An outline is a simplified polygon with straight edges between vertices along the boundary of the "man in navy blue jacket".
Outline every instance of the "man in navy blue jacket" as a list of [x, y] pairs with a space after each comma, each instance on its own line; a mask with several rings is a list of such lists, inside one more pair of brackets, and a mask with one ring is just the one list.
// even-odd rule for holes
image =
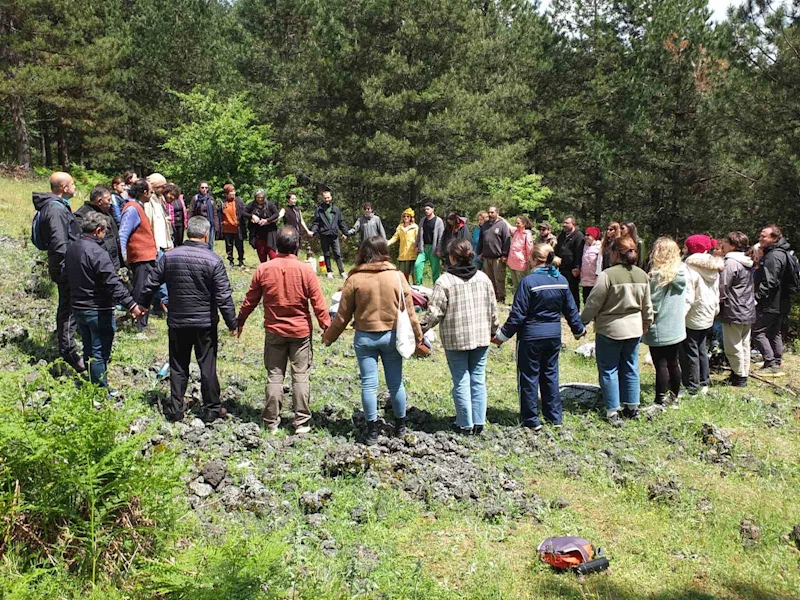
[[536, 244], [532, 254], [533, 272], [522, 280], [515, 294], [509, 317], [492, 341], [498, 346], [517, 334], [518, 390], [522, 425], [539, 431], [542, 427], [539, 417], [538, 405], [539, 389], [542, 397], [542, 410], [544, 419], [558, 428], [562, 422], [562, 408], [558, 377], [558, 360], [561, 347], [561, 315], [566, 318], [574, 335], [578, 338], [585, 334], [585, 329], [567, 281], [552, 264], [554, 253], [548, 244]]

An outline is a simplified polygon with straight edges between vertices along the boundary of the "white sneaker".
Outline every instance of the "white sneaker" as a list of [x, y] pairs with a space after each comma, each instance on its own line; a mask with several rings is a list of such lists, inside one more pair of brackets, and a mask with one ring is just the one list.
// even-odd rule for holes
[[709, 386], [706, 385], [706, 386], [701, 387], [700, 392], [701, 395], [707, 395], [709, 392]]
[[340, 278], [344, 280], [345, 278], [346, 280], [347, 276], [345, 273], [341, 273], [340, 276]]
[[302, 435], [307, 434], [311, 432], [311, 426], [307, 425], [302, 425], [300, 426], [295, 428], [295, 435]]
[[327, 274], [327, 278], [329, 279], [333, 279], [334, 277], [333, 273], [329, 272]]
[[274, 435], [278, 433], [279, 429], [279, 427], [276, 423], [272, 425], [265, 425], [265, 429], [270, 435]]

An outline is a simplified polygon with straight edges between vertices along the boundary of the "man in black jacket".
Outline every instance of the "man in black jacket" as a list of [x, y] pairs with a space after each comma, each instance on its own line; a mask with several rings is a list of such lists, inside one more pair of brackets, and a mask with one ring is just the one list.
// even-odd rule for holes
[[65, 256], [65, 277], [70, 290], [71, 308], [83, 341], [83, 359], [88, 366], [91, 381], [101, 387], [107, 387], [107, 365], [110, 359], [115, 330], [114, 305], [120, 304], [128, 308], [134, 318], [140, 318], [145, 312], [135, 302], [127, 289], [120, 280], [103, 243], [108, 228], [113, 219], [99, 212], [89, 212], [82, 220], [82, 233], [80, 239], [70, 245]]
[[493, 285], [497, 302], [504, 303], [506, 295], [506, 264], [511, 242], [511, 229], [506, 221], [500, 217], [498, 208], [494, 206], [488, 206], [488, 218], [481, 227], [481, 233], [477, 247], [479, 258], [485, 263], [483, 268]]
[[62, 358], [79, 372], [85, 371], [85, 364], [78, 351], [75, 339], [76, 324], [72, 314], [69, 286], [63, 274], [64, 259], [69, 246], [78, 239], [80, 232], [70, 207], [70, 201], [75, 191], [75, 185], [71, 176], [64, 172], [54, 172], [50, 177], [51, 193], [33, 193], [33, 206], [39, 213], [39, 235], [47, 249], [48, 261], [48, 272], [51, 279], [58, 287], [58, 305], [56, 319], [58, 348]]
[[328, 278], [333, 278], [331, 262], [331, 252], [336, 261], [339, 272], [341, 278], [345, 278], [339, 239], [339, 232], [346, 239], [347, 228], [344, 223], [341, 211], [338, 207], [332, 205], [332, 194], [328, 189], [322, 192], [322, 203], [317, 206], [312, 221], [312, 234], [319, 236], [326, 267]]
[[169, 355], [171, 390], [170, 400], [162, 407], [167, 420], [176, 421], [182, 419], [184, 412], [184, 398], [188, 382], [189, 366], [193, 347], [201, 373], [201, 389], [206, 420], [211, 421], [226, 414], [220, 403], [220, 386], [216, 371], [218, 340], [217, 326], [220, 312], [230, 332], [236, 332], [237, 322], [230, 284], [222, 259], [207, 248], [211, 225], [205, 217], [195, 216], [187, 222], [187, 242], [162, 256], [144, 286], [139, 303], [146, 306], [161, 284], [167, 283], [168, 297], [162, 300], [168, 307]]
[[580, 296], [579, 292], [580, 274], [584, 244], [584, 235], [577, 227], [574, 217], [568, 216], [562, 222], [562, 232], [558, 235], [555, 255], [562, 260], [559, 267], [561, 274], [566, 278], [577, 307], [580, 307]]
[[752, 333], [754, 345], [758, 348], [764, 359], [764, 363], [758, 374], [765, 376], [777, 376], [784, 375], [781, 371], [783, 348], [781, 332], [783, 322], [790, 312], [790, 289], [786, 282], [791, 266], [789, 259], [790, 245], [776, 225], [769, 225], [760, 232], [759, 239], [760, 248], [763, 253], [755, 274], [756, 318]]
[[111, 190], [104, 186], [98, 185], [93, 188], [90, 193], [89, 201], [75, 212], [75, 218], [79, 228], [82, 228], [82, 224], [86, 216], [93, 213], [97, 213], [112, 217], [108, 221], [108, 226], [102, 239], [101, 244], [106, 250], [116, 271], [119, 271], [122, 265], [121, 252], [118, 227], [111, 214]]

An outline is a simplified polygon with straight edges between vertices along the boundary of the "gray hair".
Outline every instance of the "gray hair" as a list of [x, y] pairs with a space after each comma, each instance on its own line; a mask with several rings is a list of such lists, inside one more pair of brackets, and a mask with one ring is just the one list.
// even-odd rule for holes
[[194, 216], [188, 220], [186, 232], [188, 239], [199, 240], [209, 234], [211, 226], [207, 218], [202, 216]]
[[254, 198], [260, 195], [265, 197], [266, 200], [266, 195], [264, 190], [262, 189], [257, 189], [254, 194]]
[[108, 221], [106, 216], [98, 212], [90, 212], [84, 217], [81, 228], [83, 233], [94, 233], [99, 227], [102, 231], [106, 231], [108, 227]]

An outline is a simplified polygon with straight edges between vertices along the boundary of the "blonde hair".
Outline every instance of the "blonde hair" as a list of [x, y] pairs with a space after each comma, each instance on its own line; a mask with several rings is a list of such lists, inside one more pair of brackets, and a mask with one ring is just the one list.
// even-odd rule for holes
[[554, 249], [548, 244], [542, 243], [535, 244], [531, 253], [530, 261], [531, 265], [542, 264], [552, 264], [555, 258]]
[[488, 212], [484, 211], [479, 211], [476, 216], [476, 220], [482, 218], [485, 220], [488, 219]]
[[658, 280], [657, 287], [663, 287], [668, 286], [674, 280], [681, 268], [681, 255], [679, 246], [672, 238], [665, 236], [657, 239], [655, 243], [650, 257], [651, 267], [650, 276], [658, 276]]

